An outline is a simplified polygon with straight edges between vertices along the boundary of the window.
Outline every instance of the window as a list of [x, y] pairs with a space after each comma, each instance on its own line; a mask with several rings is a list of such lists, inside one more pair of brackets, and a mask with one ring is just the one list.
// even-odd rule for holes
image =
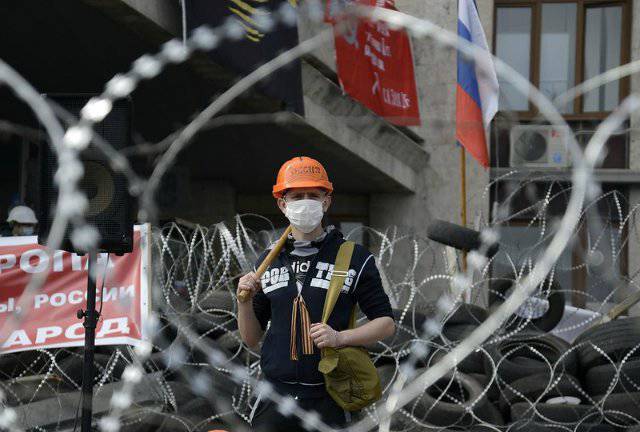
[[[496, 26], [497, 31], [496, 38], [496, 55], [507, 63], [526, 78], [530, 80], [530, 56], [531, 34], [531, 8], [498, 8]], [[526, 96], [516, 91], [511, 84], [500, 77], [499, 83], [501, 88], [499, 105], [510, 110], [523, 111], [528, 110], [528, 100]]]
[[[495, 54], [528, 79], [552, 100], [577, 84], [627, 62], [629, 57], [630, 21], [630, 0], [603, 1], [599, 0], [496, 0], [495, 31]], [[557, 109], [570, 118], [600, 118], [615, 108], [628, 92], [628, 80], [614, 82], [597, 89]], [[526, 96], [520, 94], [507, 82], [501, 78], [500, 111], [516, 111], [526, 116], [533, 116], [534, 110]]]
[[[622, 27], [622, 6], [609, 6], [607, 7], [595, 7], [587, 9], [585, 27], [585, 46], [590, 48], [585, 50], [585, 79], [591, 78], [620, 65], [621, 55]], [[619, 86], [619, 81], [615, 81], [597, 89], [585, 95], [583, 108], [585, 112], [610, 111], [618, 104]]]
[[[571, 88], [575, 86], [576, 43], [577, 7], [576, 3], [551, 3], [542, 5], [542, 10], [540, 52], [539, 87], [544, 95], [553, 100]], [[558, 109], [563, 113], [573, 113], [572, 103]]]

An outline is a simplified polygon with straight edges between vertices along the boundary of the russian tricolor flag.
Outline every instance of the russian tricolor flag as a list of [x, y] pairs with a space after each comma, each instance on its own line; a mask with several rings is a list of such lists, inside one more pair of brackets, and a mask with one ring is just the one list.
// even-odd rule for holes
[[458, 0], [458, 35], [485, 51], [488, 62], [492, 67], [490, 71], [480, 69], [475, 62], [466, 59], [458, 52], [457, 78], [456, 139], [479, 163], [486, 167], [490, 165], [485, 132], [498, 109], [498, 82], [484, 32], [479, 17], [478, 11], [474, 0]]

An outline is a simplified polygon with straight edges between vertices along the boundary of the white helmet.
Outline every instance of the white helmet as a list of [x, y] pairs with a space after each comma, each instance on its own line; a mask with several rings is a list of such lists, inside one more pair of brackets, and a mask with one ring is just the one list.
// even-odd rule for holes
[[38, 221], [33, 210], [26, 206], [15, 206], [9, 213], [7, 220], [10, 223], [14, 222], [22, 224], [37, 224]]

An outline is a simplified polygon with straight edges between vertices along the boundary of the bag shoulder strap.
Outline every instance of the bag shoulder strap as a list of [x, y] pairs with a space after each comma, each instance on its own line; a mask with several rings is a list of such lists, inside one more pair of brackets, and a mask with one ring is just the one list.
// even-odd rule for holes
[[355, 243], [351, 241], [345, 241], [340, 247], [335, 261], [334, 268], [329, 287], [326, 294], [323, 310], [322, 319], [322, 323], [326, 324], [333, 310], [346, 277], [353, 253], [355, 245]]

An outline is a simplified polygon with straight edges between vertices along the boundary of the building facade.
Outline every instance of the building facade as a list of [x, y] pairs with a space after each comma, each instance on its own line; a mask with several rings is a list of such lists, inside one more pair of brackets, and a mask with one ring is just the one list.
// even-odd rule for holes
[[[299, 113], [258, 89], [230, 105], [225, 115], [269, 114], [272, 118], [240, 127], [228, 124], [206, 130], [183, 153], [161, 187], [161, 219], [177, 218], [207, 225], [247, 212], [269, 217], [277, 226], [285, 224], [269, 192], [281, 162], [295, 155], [306, 154], [324, 162], [337, 188], [330, 219], [346, 231], [363, 225], [380, 229], [395, 225], [405, 232], [424, 236], [429, 222], [437, 218], [459, 223], [461, 219], [460, 151], [455, 141], [456, 52], [426, 39], [412, 39], [422, 126], [403, 128], [394, 126], [342, 92], [337, 80], [333, 42], [327, 43], [299, 62], [303, 105]], [[180, 3], [176, 0], [84, 0], [56, 2], [55, 6], [4, 4], [3, 27], [16, 43], [3, 41], [0, 55], [45, 93], [96, 93], [113, 74], [126, 70], [136, 58], [182, 32]], [[608, 69], [640, 58], [640, 6], [636, 0], [477, 0], [480, 16], [493, 52], [552, 97]], [[511, 201], [510, 210], [517, 209], [550, 193], [561, 198], [569, 186], [570, 164], [536, 163], [513, 159], [511, 129], [520, 125], [544, 126], [531, 105], [501, 78], [500, 110], [490, 131], [491, 167], [483, 170], [470, 156], [466, 160], [468, 226], [482, 227], [499, 218], [497, 202]], [[136, 144], [158, 141], [182, 125], [236, 80], [234, 73], [205, 55], [197, 55], [183, 66], [174, 67], [134, 92]], [[605, 192], [616, 191], [622, 198], [622, 215], [609, 211], [602, 213], [610, 240], [640, 198], [640, 152], [636, 127], [640, 114], [635, 113], [625, 128], [609, 140], [607, 157], [597, 174]], [[601, 121], [627, 96], [640, 86], [637, 76], [609, 84], [559, 108], [583, 144]], [[0, 198], [0, 212], [5, 212], [14, 201], [38, 201], [31, 173], [37, 171], [38, 161], [33, 142], [7, 134], [5, 140], [10, 156], [1, 160], [4, 190]], [[457, 31], [457, 2], [453, 0], [396, 0], [397, 10], [428, 20], [452, 32]], [[610, 248], [621, 273], [632, 279], [638, 267], [640, 248], [633, 221], [621, 225], [625, 234]], [[535, 215], [523, 214], [502, 223], [501, 235], [514, 251], [535, 242], [541, 221]], [[602, 296], [604, 283], [589, 289], [592, 272], [587, 267], [569, 272], [564, 281], [565, 289], [585, 292], [593, 288], [595, 297]], [[299, 17], [297, 34], [301, 42], [329, 29], [329, 25]], [[133, 159], [142, 174], [149, 173], [157, 155], [143, 152]], [[562, 265], [571, 269], [586, 259], [577, 247], [563, 255]], [[512, 193], [529, 181], [542, 196]], [[592, 242], [595, 234], [586, 227], [578, 236], [583, 245]], [[578, 294], [571, 299], [576, 306], [586, 306], [586, 296]], [[17, 104], [3, 103], [3, 109], [15, 116]], [[627, 288], [617, 290], [612, 302], [626, 296]], [[26, 45], [33, 48], [30, 58], [20, 54]], [[562, 214], [562, 204], [558, 204], [550, 216]], [[255, 228], [267, 227], [256, 220]], [[427, 295], [437, 298], [438, 289]]]

